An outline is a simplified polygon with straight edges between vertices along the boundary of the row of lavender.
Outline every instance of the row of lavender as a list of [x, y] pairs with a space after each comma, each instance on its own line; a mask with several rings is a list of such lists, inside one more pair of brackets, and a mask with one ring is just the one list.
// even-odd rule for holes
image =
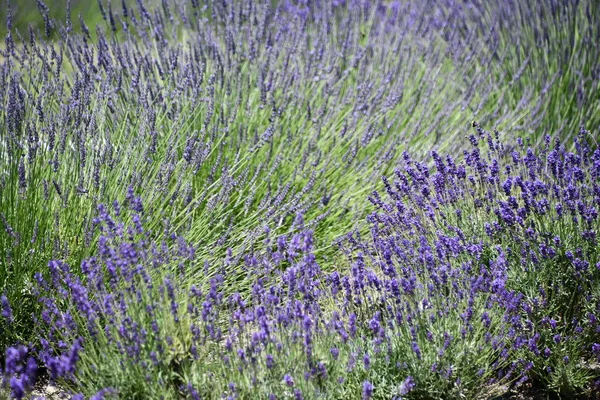
[[[454, 28], [469, 15], [466, 8], [440, 5], [437, 15], [430, 15], [428, 5], [408, 4], [403, 9], [374, 7], [368, 2], [294, 4], [283, 2], [274, 8], [270, 2], [234, 2], [164, 1], [159, 5], [142, 1], [98, 5], [105, 22], [95, 30], [71, 15], [63, 22], [51, 20], [48, 5], [37, 2], [45, 24], [44, 31], [15, 32], [9, 6], [6, 38], [0, 68], [0, 111], [3, 121], [0, 138], [0, 263], [0, 289], [12, 301], [25, 305], [14, 313], [19, 325], [31, 325], [30, 313], [38, 312], [32, 292], [34, 272], [43, 272], [49, 259], [64, 259], [76, 265], [92, 254], [98, 237], [93, 235], [92, 218], [98, 204], [124, 200], [125, 188], [132, 186], [145, 194], [145, 205], [155, 217], [149, 222], [157, 233], [163, 224], [184, 234], [198, 248], [200, 260], [189, 274], [201, 278], [203, 261], [218, 261], [230, 246], [240, 255], [256, 241], [264, 224], [285, 233], [298, 212], [305, 215], [324, 243], [350, 229], [362, 212], [361, 192], [364, 180], [374, 180], [392, 166], [398, 148], [411, 143], [426, 149], [426, 141], [432, 143], [459, 125], [457, 116], [485, 100], [481, 93], [456, 85], [452, 76], [438, 73], [441, 68], [480, 82], [472, 87], [490, 85], [497, 79], [491, 72], [479, 73], [469, 60], [476, 53], [489, 60], [488, 48], [500, 45], [497, 36], [476, 37], [474, 32]], [[26, 337], [12, 330], [0, 335], [0, 345]], [[527, 102], [513, 112], [522, 113]]]
[[[58, 379], [65, 387], [91, 394], [103, 386], [128, 398], [287, 398], [388, 398], [397, 396], [413, 398], [494, 396], [528, 384], [565, 395], [590, 394], [600, 390], [600, 255], [598, 251], [600, 192], [600, 151], [589, 132], [582, 130], [571, 153], [559, 140], [535, 152], [524, 143], [511, 148], [478, 127], [462, 162], [433, 152], [428, 162], [416, 162], [407, 153], [393, 177], [384, 178], [385, 196], [375, 192], [368, 198], [378, 209], [369, 216], [371, 233], [367, 239], [350, 234], [337, 244], [352, 268], [324, 272], [313, 252], [313, 232], [300, 226], [292, 236], [276, 236], [267, 231], [262, 245], [266, 254], [245, 254], [243, 272], [252, 283], [251, 294], [231, 293], [224, 270], [205, 285], [181, 285], [196, 251], [175, 233], [163, 242], [152, 241], [143, 224], [147, 219], [136, 198], [124, 205], [100, 206], [94, 224], [101, 232], [98, 253], [75, 269], [60, 261], [50, 261], [48, 280], [37, 274], [36, 295], [43, 304], [40, 323], [42, 346], [36, 353], [53, 379]], [[34, 380], [36, 367], [25, 348], [7, 350], [5, 377], [17, 398]], [[134, 223], [128, 227], [120, 221], [124, 214], [132, 214]], [[6, 303], [3, 316], [11, 314]]]
[[[52, 20], [45, 2], [37, 2], [46, 29], [24, 33], [14, 30], [9, 2], [5, 45], [0, 60], [0, 289], [3, 310], [0, 326], [0, 349], [21, 342], [1, 357], [7, 389], [20, 398], [40, 374], [75, 392], [131, 398], [296, 396], [305, 397], [476, 396], [484, 388], [489, 396], [525, 382], [563, 393], [592, 392], [598, 372], [594, 359], [598, 292], [596, 267], [597, 145], [585, 130], [574, 143], [580, 121], [596, 127], [600, 117], [595, 108], [600, 87], [598, 4], [593, 1], [480, 4], [476, 2], [266, 1], [252, 2], [179, 0], [99, 2], [103, 23], [94, 30], [68, 13], [64, 22]], [[447, 155], [462, 148], [465, 123], [474, 117], [505, 132], [508, 147], [516, 131], [527, 131], [533, 151], [511, 155], [492, 136], [487, 155], [476, 148], [486, 133], [479, 128], [471, 150], [455, 160], [434, 156], [421, 164], [400, 155], [406, 148], [419, 158], [433, 149]], [[367, 196], [381, 176], [391, 176], [400, 164], [407, 168], [383, 181], [390, 203], [377, 194]]]
[[[44, 271], [49, 259], [63, 259], [76, 265], [94, 253], [97, 241], [91, 222], [98, 204], [124, 200], [126, 186], [143, 192], [154, 232], [173, 228], [198, 248], [198, 261], [189, 273], [192, 280], [203, 277], [203, 262], [216, 263], [232, 247], [237, 258], [260, 241], [264, 224], [283, 234], [299, 213], [316, 232], [317, 251], [333, 263], [330, 241], [355, 227], [364, 217], [365, 183], [391, 173], [400, 152], [407, 148], [425, 155], [432, 147], [457, 150], [466, 122], [475, 117], [509, 132], [526, 129], [540, 142], [543, 131], [570, 138], [581, 120], [595, 127], [600, 120], [594, 106], [599, 89], [597, 4], [576, 2], [497, 5], [447, 1], [411, 2], [254, 2], [165, 0], [157, 4], [140, 0], [108, 4], [100, 0], [98, 8], [104, 22], [95, 29], [68, 12], [65, 21], [53, 21], [43, 0], [37, 2], [45, 28], [22, 33], [14, 29], [10, 10], [21, 3], [8, 2], [7, 29], [0, 70], [0, 191], [0, 290], [12, 301], [24, 305], [14, 312], [20, 331], [10, 330], [0, 336], [2, 345], [25, 339], [32, 313], [39, 312], [32, 294], [35, 273]], [[233, 266], [228, 272], [234, 281], [242, 279]]]

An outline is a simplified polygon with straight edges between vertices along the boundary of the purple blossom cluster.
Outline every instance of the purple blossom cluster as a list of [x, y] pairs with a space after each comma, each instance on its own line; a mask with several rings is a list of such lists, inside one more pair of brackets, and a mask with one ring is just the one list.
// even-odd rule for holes
[[8, 323], [12, 322], [14, 318], [13, 313], [6, 295], [2, 295], [0, 298], [0, 303], [1, 311], [0, 316], [2, 316], [4, 323]]
[[[565, 132], [585, 117], [593, 127], [599, 118], [590, 104], [598, 87], [599, 33], [594, 2], [581, 7], [578, 1], [488, 4], [466, 1], [232, 1], [184, 0], [97, 2], [103, 22], [95, 28], [71, 20], [69, 1], [65, 23], [53, 20], [45, 1], [36, 0], [45, 30], [22, 33], [12, 27], [11, 5], [7, 9], [7, 32], [0, 62], [0, 346], [12, 344], [0, 357], [0, 390], [23, 399], [40, 377], [58, 384], [77, 398], [371, 398], [492, 397], [510, 389], [541, 388], [567, 397], [599, 391], [600, 319], [600, 153], [596, 137], [586, 130]], [[551, 130], [555, 136], [513, 140], [484, 130], [476, 121], [462, 146], [456, 143], [465, 119], [474, 114], [510, 130]], [[21, 346], [23, 325], [33, 328], [32, 343]], [[364, 197], [365, 188], [383, 174], [381, 187]], [[569, 38], [566, 27], [587, 27]], [[531, 121], [517, 127], [526, 111]], [[541, 62], [548, 73], [534, 75]]]
[[[178, 368], [200, 364], [209, 350], [225, 365], [233, 364], [242, 370], [251, 367], [261, 357], [267, 371], [278, 362], [275, 355], [284, 351], [284, 339], [301, 345], [310, 360], [314, 335], [324, 329], [319, 322], [321, 310], [318, 300], [322, 295], [317, 281], [321, 271], [311, 251], [313, 243], [312, 231], [303, 231], [288, 238], [281, 237], [266, 246], [271, 249], [267, 258], [259, 259], [251, 255], [245, 257], [246, 272], [254, 281], [249, 294], [243, 297], [240, 293], [228, 294], [223, 275], [219, 273], [207, 280], [207, 287], [192, 285], [186, 289], [181, 285], [188, 265], [194, 258], [195, 251], [179, 235], [169, 235], [168, 240], [159, 244], [151, 241], [141, 222], [142, 216], [137, 214], [133, 216], [134, 226], [127, 227], [114, 219], [114, 213], [122, 212], [119, 204], [115, 202], [110, 213], [103, 205], [99, 205], [99, 215], [94, 221], [100, 231], [98, 256], [83, 261], [77, 272], [61, 261], [49, 262], [49, 280], [37, 275], [40, 300], [43, 304], [42, 325], [48, 329], [42, 335], [45, 348], [73, 343], [70, 352], [55, 360], [62, 377], [85, 381], [73, 368], [80, 350], [104, 344], [103, 354], [111, 353], [126, 370], [142, 367], [145, 374], [142, 379], [162, 385], [183, 385], [193, 398], [197, 392], [210, 393], [209, 387], [194, 388], [191, 382], [181, 382], [174, 375]], [[290, 374], [279, 377], [286, 387], [294, 388], [294, 395], [299, 399], [303, 395]], [[328, 371], [323, 363], [315, 363], [310, 373], [325, 379]], [[110, 365], [95, 365], [93, 375], [109, 373]], [[225, 392], [236, 392], [236, 383], [226, 382]], [[86, 340], [75, 336], [75, 332], [85, 332]]]
[[[4, 355], [4, 366], [0, 368], [0, 394], [19, 400], [27, 397], [34, 388], [35, 384], [40, 381], [39, 377], [48, 374], [50, 383], [66, 379], [73, 379], [81, 345], [81, 341], [75, 340], [71, 347], [61, 354], [50, 347], [47, 339], [41, 339], [41, 350], [21, 345], [8, 347]], [[104, 389], [89, 398], [96, 400], [102, 400], [108, 394], [115, 394], [113, 389]], [[84, 399], [83, 394], [77, 393], [72, 396], [73, 399]], [[62, 341], [58, 347], [64, 348], [69, 346]]]
[[6, 349], [4, 360], [4, 368], [0, 368], [0, 390], [8, 388], [11, 396], [16, 399], [22, 399], [35, 383], [38, 372], [38, 366], [35, 358], [30, 355], [30, 350], [24, 346], [10, 347]]
[[[433, 388], [454, 397], [479, 395], [492, 387], [534, 385], [543, 382], [563, 394], [590, 390], [593, 384], [593, 364], [600, 358], [598, 285], [600, 272], [596, 238], [600, 200], [600, 151], [589, 147], [590, 135], [582, 129], [571, 151], [558, 140], [537, 152], [521, 143], [511, 148], [480, 128], [462, 161], [432, 153], [430, 163], [415, 161], [406, 153], [392, 180], [384, 177], [385, 198], [376, 191], [368, 199], [377, 209], [369, 216], [370, 238], [363, 238], [354, 231], [337, 243], [351, 262], [350, 270], [323, 271], [314, 253], [313, 231], [301, 228], [289, 235], [273, 235], [268, 229], [262, 245], [266, 252], [244, 254], [243, 271], [251, 285], [248, 292], [240, 292], [225, 279], [226, 268], [207, 276], [204, 284], [186, 284], [185, 272], [196, 251], [181, 237], [172, 233], [162, 242], [154, 242], [144, 225], [141, 202], [131, 202], [127, 211], [115, 202], [110, 209], [100, 204], [94, 224], [100, 232], [98, 255], [83, 261], [78, 271], [59, 261], [50, 261], [48, 279], [37, 276], [44, 330], [42, 355], [67, 347], [67, 351], [50, 361], [42, 359], [52, 374], [80, 384], [98, 376], [117, 391], [126, 391], [131, 377], [196, 398], [221, 394], [229, 399], [255, 392], [272, 397], [310, 398], [323, 391], [340, 398], [348, 387], [357, 387], [353, 396], [369, 399], [379, 392], [399, 396], [427, 396]], [[112, 373], [116, 365], [100, 365], [98, 351], [125, 371], [121, 381]], [[382, 369], [399, 384], [391, 387], [381, 376]], [[128, 226], [119, 217], [131, 212], [134, 223]], [[585, 381], [563, 379], [568, 374], [586, 377]], [[85, 368], [75, 367], [77, 360], [85, 360]]]
[[[103, 23], [95, 27], [87, 20], [72, 18], [69, 6], [65, 21], [52, 21], [47, 3], [36, 0], [45, 29], [21, 32], [12, 26], [12, 11], [21, 3], [10, 2], [6, 8], [7, 33], [0, 57], [0, 177], [0, 262], [10, 267], [0, 269], [0, 291], [13, 301], [29, 290], [33, 274], [41, 271], [50, 259], [67, 259], [76, 265], [91, 255], [96, 243], [91, 220], [98, 204], [126, 200], [126, 187], [133, 186], [144, 192], [146, 206], [156, 214], [155, 226], [166, 219], [180, 230], [187, 229], [189, 240], [199, 247], [205, 259], [230, 247], [239, 255], [252, 246], [264, 225], [285, 233], [298, 214], [306, 215], [306, 225], [314, 228], [321, 223], [340, 219], [344, 224], [323, 241], [342, 233], [359, 211], [339, 193], [357, 191], [357, 184], [344, 181], [344, 176], [354, 175], [369, 179], [391, 164], [402, 141], [417, 139], [424, 145], [446, 132], [444, 121], [479, 100], [473, 92], [454, 87], [452, 78], [435, 75], [449, 56], [466, 69], [474, 47], [493, 48], [496, 38], [479, 38], [477, 46], [459, 27], [466, 19], [475, 22], [466, 7], [442, 1], [433, 8], [416, 3], [375, 4], [369, 1], [281, 1], [221, 2], [188, 0], [97, 2]], [[34, 307], [29, 303], [25, 310], [17, 310], [16, 319], [28, 319]], [[453, 92], [443, 97], [434, 96], [439, 90]], [[495, 78], [481, 75], [481, 85]], [[434, 39], [444, 36], [448, 46]], [[4, 283], [11, 270], [11, 285]]]
[[[445, 342], [438, 354], [446, 353], [446, 344], [455, 339], [468, 340], [479, 333], [484, 337], [480, 346], [492, 347], [495, 359], [488, 366], [491, 370], [490, 382], [505, 380], [518, 387], [529, 380], [567, 395], [590, 389], [597, 355], [594, 350], [600, 329], [597, 318], [600, 308], [598, 243], [600, 195], [600, 151], [589, 132], [582, 128], [572, 147], [546, 136], [545, 145], [537, 151], [521, 140], [513, 147], [499, 140], [499, 133], [490, 134], [475, 124], [477, 135], [468, 136], [472, 148], [464, 151], [462, 162], [432, 151], [429, 162], [417, 162], [405, 153], [402, 164], [395, 172], [394, 181], [383, 179], [387, 201], [376, 191], [368, 198], [378, 211], [370, 215], [372, 243], [366, 245], [352, 236], [348, 238], [353, 247], [367, 254], [383, 282], [374, 284], [412, 300], [401, 317], [410, 321], [429, 319], [433, 327], [437, 318], [448, 318], [453, 310], [460, 323], [460, 337], [450, 338], [450, 332], [444, 332]], [[426, 328], [413, 327], [410, 331], [414, 338], [413, 350], [417, 358], [421, 358], [417, 332]], [[435, 332], [424, 331], [426, 340], [435, 340]], [[369, 282], [368, 274], [355, 274], [364, 282]], [[441, 365], [436, 360], [431, 369], [438, 371]], [[570, 381], [565, 376], [579, 376]], [[485, 365], [480, 373], [486, 374]]]

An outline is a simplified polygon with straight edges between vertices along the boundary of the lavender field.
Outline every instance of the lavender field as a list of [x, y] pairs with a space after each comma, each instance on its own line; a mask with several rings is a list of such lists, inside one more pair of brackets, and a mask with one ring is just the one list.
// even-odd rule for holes
[[46, 398], [109, 399], [600, 399], [600, 3], [595, 0], [402, 0], [43, 0], [0, 1], [0, 178], [0, 399]]

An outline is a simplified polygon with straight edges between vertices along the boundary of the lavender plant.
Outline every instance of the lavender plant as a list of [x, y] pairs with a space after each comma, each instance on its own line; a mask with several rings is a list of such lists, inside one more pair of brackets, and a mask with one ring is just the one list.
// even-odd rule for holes
[[[405, 148], [425, 153], [430, 146], [455, 147], [464, 122], [476, 115], [505, 129], [518, 128], [524, 115], [531, 114], [531, 131], [555, 130], [554, 120], [569, 129], [583, 116], [594, 126], [597, 116], [592, 102], [597, 86], [597, 67], [593, 64], [597, 31], [595, 2], [584, 8], [569, 4], [561, 8], [538, 7], [513, 16], [507, 9], [446, 3], [376, 4], [355, 2], [326, 4], [262, 3], [163, 2], [156, 6], [142, 2], [109, 4], [99, 1], [103, 23], [94, 31], [83, 18], [52, 19], [45, 2], [38, 2], [45, 31], [30, 30], [25, 34], [13, 27], [13, 4], [6, 9], [8, 31], [2, 57], [2, 196], [0, 212], [3, 228], [0, 250], [3, 289], [10, 298], [31, 306], [20, 309], [17, 324], [34, 310], [31, 296], [32, 276], [52, 258], [67, 257], [76, 264], [91, 253], [97, 240], [89, 234], [93, 211], [99, 203], [121, 198], [129, 184], [142, 190], [156, 227], [166, 221], [182, 232], [203, 251], [195, 270], [224, 256], [226, 248], [250, 249], [265, 224], [285, 233], [298, 213], [315, 229], [324, 256], [331, 258], [330, 241], [352, 228], [364, 213], [360, 199], [365, 190], [364, 182], [392, 171], [396, 156]], [[567, 101], [575, 75], [557, 76], [569, 59], [586, 64], [577, 69], [579, 115], [571, 111], [556, 119], [543, 117]], [[542, 48], [527, 38], [530, 20], [518, 15], [543, 15], [536, 22], [551, 46], [563, 46], [566, 37], [572, 37], [571, 58], [558, 56], [569, 49]], [[511, 52], [516, 39], [524, 52], [553, 59], [555, 75], [542, 75]], [[587, 21], [585, 33], [573, 34], [574, 21]], [[51, 41], [43, 40], [49, 28], [58, 36]], [[495, 24], [489, 33], [480, 34], [484, 23]]]
[[[471, 289], [460, 294], [470, 304], [460, 316], [465, 323], [462, 333], [471, 331], [469, 320], [480, 318], [488, 328], [493, 324], [494, 304], [501, 304], [504, 314], [499, 320], [502, 336], [486, 333], [486, 339], [499, 353], [499, 361], [514, 358], [510, 368], [497, 377], [514, 377], [517, 386], [527, 381], [569, 396], [593, 389], [599, 375], [595, 364], [597, 355], [592, 348], [600, 330], [597, 321], [600, 290], [598, 285], [600, 270], [597, 248], [600, 152], [592, 135], [582, 127], [571, 153], [559, 139], [553, 144], [547, 135], [543, 149], [535, 151], [520, 139], [516, 148], [506, 146], [498, 140], [498, 131], [491, 135], [476, 125], [478, 135], [469, 136], [473, 149], [464, 153], [464, 162], [458, 163], [451, 157], [432, 153], [433, 171], [425, 164], [414, 161], [406, 154], [404, 171], [397, 169], [394, 184], [383, 179], [390, 202], [384, 202], [376, 191], [369, 199], [382, 211], [371, 216], [375, 255], [373, 261], [382, 264], [382, 273], [396, 255], [404, 264], [416, 259], [427, 267], [403, 270], [412, 291], [420, 286], [426, 302], [435, 297], [440, 285], [450, 281], [456, 291], [456, 283], [449, 279], [460, 273], [457, 268], [465, 270]], [[491, 295], [478, 310], [475, 305], [479, 289]], [[461, 254], [469, 254], [468, 260], [461, 261]], [[442, 291], [444, 300], [450, 294]]]
[[[239, 292], [226, 277], [231, 254], [217, 270], [218, 274], [202, 284], [186, 286], [184, 277], [197, 252], [182, 238], [172, 233], [165, 242], [154, 242], [145, 227], [138, 198], [127, 212], [116, 202], [112, 211], [101, 205], [94, 223], [101, 232], [98, 256], [85, 260], [78, 271], [59, 261], [51, 261], [49, 280], [37, 276], [42, 311], [44, 352], [51, 354], [62, 346], [78, 346], [79, 366], [60, 381], [65, 387], [91, 394], [101, 387], [112, 387], [119, 396], [141, 398], [152, 396], [202, 398], [231, 397], [362, 398], [398, 396], [412, 398], [474, 398], [504, 394], [510, 389], [530, 387], [569, 396], [593, 393], [598, 382], [599, 285], [600, 263], [597, 252], [600, 150], [590, 148], [591, 135], [582, 129], [571, 153], [559, 140], [536, 153], [524, 143], [511, 148], [478, 126], [462, 161], [432, 153], [432, 168], [406, 154], [392, 181], [384, 177], [386, 200], [376, 191], [368, 198], [377, 210], [368, 216], [371, 234], [363, 240], [353, 231], [338, 245], [351, 267], [324, 272], [314, 253], [314, 233], [306, 228], [286, 237], [267, 232], [262, 245], [266, 252], [245, 254], [242, 272], [251, 284], [251, 292]], [[131, 227], [120, 221], [128, 212], [133, 214]]]
[[17, 347], [10, 347], [6, 349], [4, 369], [0, 369], [0, 377], [2, 377], [0, 388], [0, 397], [8, 387], [12, 398], [22, 399], [28, 391], [32, 388], [37, 376], [38, 367], [34, 357], [28, 356], [29, 350], [24, 345]]
[[[563, 393], [589, 392], [594, 369], [597, 286], [595, 140], [585, 131], [574, 141], [582, 121], [595, 130], [598, 121], [598, 6], [595, 1], [479, 3], [475, 2], [265, 1], [252, 2], [179, 0], [99, 2], [97, 19], [74, 15], [69, 0], [64, 7], [37, 0], [41, 21], [24, 32], [22, 2], [6, 5], [6, 36], [0, 59], [0, 287], [4, 304], [18, 304], [0, 317], [0, 348], [35, 341], [37, 362], [47, 366], [74, 347], [82, 369], [60, 366], [54, 379], [89, 396], [103, 388], [114, 388], [120, 396], [145, 397], [154, 391], [168, 397], [275, 395], [348, 397], [449, 395], [460, 397], [527, 382]], [[507, 133], [502, 145], [492, 135], [487, 153], [478, 147], [487, 134], [479, 128], [462, 160], [439, 157], [466, 149], [465, 124], [473, 119]], [[400, 187], [383, 180], [392, 204], [375, 194], [365, 201], [379, 177], [396, 173]], [[417, 163], [401, 153], [408, 151], [418, 159], [435, 150], [429, 162]], [[526, 137], [530, 152], [513, 140], [514, 134]], [[111, 362], [104, 365], [97, 358], [108, 349]]]

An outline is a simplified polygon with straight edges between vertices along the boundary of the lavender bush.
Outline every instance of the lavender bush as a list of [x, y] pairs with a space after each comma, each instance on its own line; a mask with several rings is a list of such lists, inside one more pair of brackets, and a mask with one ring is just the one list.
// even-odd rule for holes
[[2, 389], [10, 388], [11, 395], [15, 398], [23, 398], [28, 390], [30, 390], [35, 382], [38, 367], [34, 358], [28, 355], [29, 349], [23, 345], [18, 347], [10, 347], [6, 349], [4, 369], [0, 371], [3, 378], [1, 383]]
[[[48, 280], [38, 274], [36, 293], [43, 305], [41, 331], [43, 354], [51, 356], [67, 348], [78, 349], [78, 366], [54, 368], [63, 386], [92, 394], [105, 385], [124, 397], [233, 397], [362, 398], [405, 396], [416, 398], [493, 396], [528, 384], [568, 396], [593, 393], [598, 382], [600, 267], [597, 250], [600, 162], [600, 150], [591, 150], [589, 133], [582, 129], [571, 153], [558, 141], [536, 153], [524, 143], [511, 148], [477, 126], [478, 135], [471, 135], [462, 161], [432, 153], [432, 168], [405, 155], [393, 179], [384, 178], [387, 201], [376, 191], [368, 198], [378, 210], [369, 215], [370, 238], [361, 240], [354, 231], [338, 244], [350, 267], [325, 273], [313, 252], [313, 231], [299, 225], [292, 235], [276, 236], [268, 230], [261, 246], [267, 253], [247, 253], [240, 270], [252, 287], [249, 293], [236, 292], [235, 284], [225, 278], [230, 257], [215, 267], [217, 276], [186, 287], [186, 273], [197, 253], [182, 237], [172, 234], [156, 243], [145, 228], [140, 199], [134, 199], [128, 212], [115, 201], [111, 210], [101, 205], [94, 223], [101, 232], [97, 256], [84, 260], [77, 270], [60, 261], [50, 261]], [[133, 214], [131, 227], [119, 221], [127, 213]]]
[[[358, 248], [371, 254], [370, 258], [393, 283], [409, 294], [420, 293], [413, 307], [417, 314], [430, 314], [433, 320], [447, 317], [448, 310], [458, 309], [455, 318], [461, 322], [460, 334], [465, 341], [477, 332], [477, 322], [486, 326], [485, 343], [496, 351], [496, 360], [489, 365], [497, 371], [492, 381], [512, 378], [517, 386], [530, 380], [566, 395], [579, 393], [598, 376], [596, 342], [600, 329], [596, 316], [600, 310], [600, 261], [597, 250], [600, 163], [600, 151], [590, 133], [582, 128], [571, 153], [558, 139], [552, 146], [548, 135], [542, 149], [536, 152], [519, 139], [517, 147], [511, 148], [498, 141], [498, 131], [493, 136], [477, 126], [478, 135], [468, 136], [473, 148], [464, 152], [463, 161], [459, 163], [452, 157], [431, 153], [433, 169], [404, 155], [404, 170], [396, 170], [394, 184], [384, 177], [385, 191], [390, 200], [386, 203], [376, 191], [369, 199], [380, 211], [370, 216], [373, 246], [367, 246], [351, 238]], [[511, 366], [505, 370], [494, 367], [508, 360]], [[397, 275], [394, 260], [400, 261], [403, 273]], [[475, 345], [469, 348], [481, 356]]]
[[[533, 388], [569, 396], [594, 393], [598, 383], [598, 186], [600, 157], [597, 150], [599, 53], [598, 5], [593, 1], [539, 2], [397, 1], [98, 1], [96, 18], [67, 1], [60, 6], [37, 0], [38, 21], [24, 30], [22, 2], [5, 5], [6, 33], [0, 57], [0, 247], [0, 343], [5, 392], [22, 398], [38, 376], [81, 396], [136, 398], [287, 397], [306, 398], [477, 397]], [[470, 120], [476, 133], [465, 138]], [[497, 127], [491, 135], [481, 127]]]

